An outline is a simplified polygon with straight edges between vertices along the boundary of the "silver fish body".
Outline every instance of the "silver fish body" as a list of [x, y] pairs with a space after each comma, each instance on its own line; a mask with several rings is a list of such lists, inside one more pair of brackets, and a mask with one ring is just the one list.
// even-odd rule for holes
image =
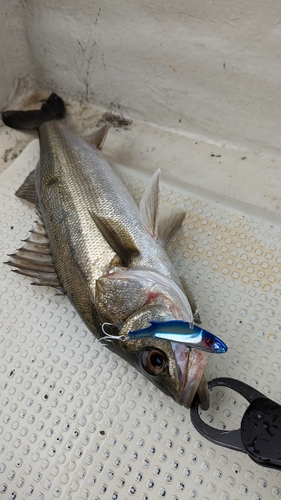
[[[147, 327], [151, 321], [183, 320], [193, 322], [193, 317], [189, 303], [182, 289], [180, 281], [160, 241], [148, 225], [156, 215], [157, 209], [149, 209], [146, 214], [144, 205], [150, 204], [149, 198], [157, 189], [157, 180], [146, 192], [142, 216], [135, 202], [121, 181], [101, 155], [96, 147], [76, 137], [59, 121], [50, 121], [39, 125], [40, 160], [35, 173], [35, 192], [36, 204], [44, 224], [54, 265], [60, 284], [89, 328], [97, 338], [103, 337], [102, 324], [107, 321], [116, 326], [119, 335], [125, 335], [130, 331]], [[208, 407], [208, 391], [204, 376], [206, 357], [204, 353], [194, 349], [187, 353], [184, 346], [159, 339], [138, 339], [124, 343], [115, 340], [108, 346], [149, 378], [163, 391], [185, 407], [189, 407], [197, 391], [204, 407]]]

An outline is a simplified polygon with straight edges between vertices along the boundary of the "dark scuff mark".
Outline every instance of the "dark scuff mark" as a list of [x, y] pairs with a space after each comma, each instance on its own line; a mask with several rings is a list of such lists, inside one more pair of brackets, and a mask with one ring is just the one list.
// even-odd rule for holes
[[99, 127], [101, 126], [106, 122], [110, 123], [113, 127], [118, 128], [122, 128], [127, 130], [132, 123], [132, 119], [126, 118], [122, 115], [117, 114], [110, 112], [105, 112], [100, 120], [98, 121], [97, 126]]
[[9, 160], [8, 159], [9, 153], [13, 150], [10, 148], [8, 149], [6, 149], [4, 153], [3, 159], [5, 163]]
[[13, 149], [11, 148], [9, 148], [5, 150], [3, 157], [4, 163], [6, 163], [11, 160], [13, 160], [17, 157], [19, 153], [13, 152]]

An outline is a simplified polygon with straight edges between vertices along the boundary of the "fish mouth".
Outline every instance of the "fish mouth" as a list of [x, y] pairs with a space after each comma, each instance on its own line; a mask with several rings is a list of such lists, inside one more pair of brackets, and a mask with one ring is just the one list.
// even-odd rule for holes
[[178, 343], [172, 343], [172, 348], [174, 353], [177, 366], [181, 390], [180, 393], [181, 404], [186, 408], [190, 408], [191, 405], [196, 394], [198, 395], [202, 410], [207, 410], [209, 407], [209, 389], [204, 375], [204, 371], [207, 363], [207, 357], [205, 353], [196, 349], [187, 349], [186, 346]]

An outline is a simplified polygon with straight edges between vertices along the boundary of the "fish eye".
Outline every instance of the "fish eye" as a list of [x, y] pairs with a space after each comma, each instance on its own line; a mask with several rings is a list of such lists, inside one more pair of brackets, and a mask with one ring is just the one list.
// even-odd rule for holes
[[168, 364], [168, 360], [166, 354], [162, 351], [158, 349], [153, 348], [149, 348], [142, 351], [140, 355], [140, 360], [141, 366], [146, 373], [150, 375], [162, 375], [167, 372]]

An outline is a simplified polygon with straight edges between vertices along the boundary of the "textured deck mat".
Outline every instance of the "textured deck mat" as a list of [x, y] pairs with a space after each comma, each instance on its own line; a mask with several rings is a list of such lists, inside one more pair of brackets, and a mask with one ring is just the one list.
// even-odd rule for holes
[[[281, 498], [281, 472], [259, 467], [246, 455], [211, 444], [197, 433], [190, 422], [189, 412], [164, 395], [140, 374], [100, 344], [85, 327], [66, 297], [57, 295], [52, 288], [31, 286], [31, 279], [13, 273], [11, 268], [2, 264], [28, 234], [36, 218], [34, 209], [14, 196], [16, 190], [38, 159], [38, 144], [35, 140], [0, 178], [0, 373], [0, 499], [60, 499], [157, 500], [215, 499], [226, 500], [246, 499], [259, 500]], [[169, 248], [169, 254], [180, 275], [185, 278], [196, 299], [203, 326], [223, 338], [230, 348], [226, 354], [209, 356], [207, 378], [230, 376], [245, 381], [281, 404], [281, 332], [280, 227], [194, 194], [187, 184], [177, 188], [162, 182], [162, 202], [171, 205], [180, 204], [186, 206], [187, 214], [183, 229]], [[217, 427], [237, 428], [247, 403], [228, 389], [213, 389], [210, 410], [205, 413], [205, 419]], [[138, 201], [149, 178], [122, 167], [117, 167], [122, 180]]]

